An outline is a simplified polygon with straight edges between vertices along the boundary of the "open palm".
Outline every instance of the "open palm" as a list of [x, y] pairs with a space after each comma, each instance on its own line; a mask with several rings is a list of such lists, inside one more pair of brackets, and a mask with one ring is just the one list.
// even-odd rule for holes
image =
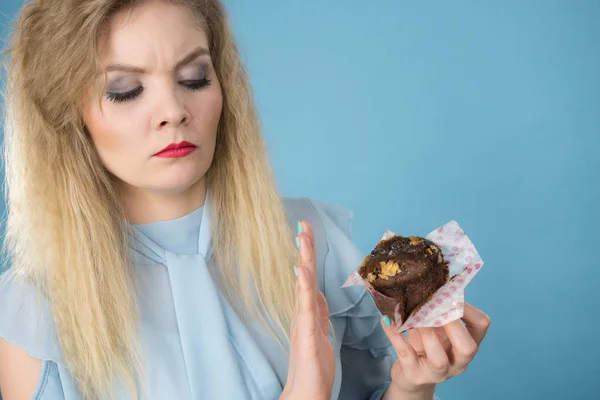
[[318, 289], [314, 240], [312, 229], [308, 223], [303, 222], [301, 232], [298, 236], [299, 250], [299, 262], [296, 268], [298, 277], [296, 288], [297, 298], [295, 315], [292, 322], [290, 340], [290, 358], [287, 382], [282, 397], [288, 400], [303, 399], [330, 400], [335, 373], [335, 358], [333, 348], [328, 336], [329, 318], [328, 306], [325, 297]]

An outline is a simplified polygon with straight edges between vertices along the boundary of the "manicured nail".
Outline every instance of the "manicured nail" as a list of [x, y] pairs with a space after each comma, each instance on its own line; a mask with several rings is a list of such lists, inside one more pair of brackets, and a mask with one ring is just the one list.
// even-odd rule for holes
[[383, 322], [386, 327], [390, 327], [391, 325], [391, 321], [390, 316], [389, 318], [386, 314], [384, 317], [383, 315]]
[[302, 225], [300, 221], [298, 221], [297, 226], [297, 230], [298, 234], [302, 233], [303, 230]]
[[298, 276], [297, 268], [294, 264], [293, 269], [295, 276]]
[[296, 237], [296, 245], [299, 250], [300, 244], [300, 242], [299, 237]]

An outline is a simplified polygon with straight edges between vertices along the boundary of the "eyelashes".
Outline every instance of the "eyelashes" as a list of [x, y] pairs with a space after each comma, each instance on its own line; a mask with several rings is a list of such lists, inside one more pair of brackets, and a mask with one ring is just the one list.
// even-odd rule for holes
[[[139, 85], [139, 87], [131, 91], [123, 93], [114, 93], [108, 92], [106, 95], [107, 99], [116, 103], [119, 103], [133, 100], [140, 95], [143, 91], [143, 87]], [[211, 80], [205, 77], [204, 78], [195, 80], [191, 80], [179, 81], [183, 86], [192, 91], [199, 90], [210, 85]]]
[[119, 103], [131, 100], [138, 96], [138, 95], [142, 93], [143, 89], [141, 86], [131, 91], [123, 93], [107, 93], [107, 99], [111, 101]]

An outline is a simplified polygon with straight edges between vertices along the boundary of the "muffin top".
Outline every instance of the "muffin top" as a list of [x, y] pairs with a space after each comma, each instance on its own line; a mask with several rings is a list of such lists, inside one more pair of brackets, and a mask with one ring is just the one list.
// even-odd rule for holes
[[399, 234], [388, 239], [380, 241], [373, 251], [364, 260], [359, 271], [360, 275], [371, 283], [376, 288], [390, 288], [396, 286], [401, 286], [415, 282], [432, 272], [432, 268], [446, 267], [441, 249], [430, 240], [417, 236], [404, 237]]

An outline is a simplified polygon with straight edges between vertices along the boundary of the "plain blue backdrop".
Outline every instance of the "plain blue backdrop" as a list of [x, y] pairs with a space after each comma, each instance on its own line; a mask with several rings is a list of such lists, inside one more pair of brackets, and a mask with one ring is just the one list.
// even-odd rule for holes
[[[478, 355], [466, 373], [439, 386], [442, 400], [519, 399], [600, 399], [600, 391], [595, 384], [600, 376], [600, 303], [597, 289], [600, 284], [600, 177], [600, 2], [592, 0], [429, 1], [425, 2], [336, 0], [270, 1], [227, 0], [233, 27], [248, 66], [278, 183], [284, 195], [310, 197], [339, 204], [355, 211], [354, 239], [364, 253], [372, 249], [386, 227], [399, 233], [423, 235], [452, 219], [459, 221], [487, 263], [466, 291], [467, 300], [491, 315], [493, 325]], [[0, 11], [11, 21], [20, 4], [0, 0]]]

